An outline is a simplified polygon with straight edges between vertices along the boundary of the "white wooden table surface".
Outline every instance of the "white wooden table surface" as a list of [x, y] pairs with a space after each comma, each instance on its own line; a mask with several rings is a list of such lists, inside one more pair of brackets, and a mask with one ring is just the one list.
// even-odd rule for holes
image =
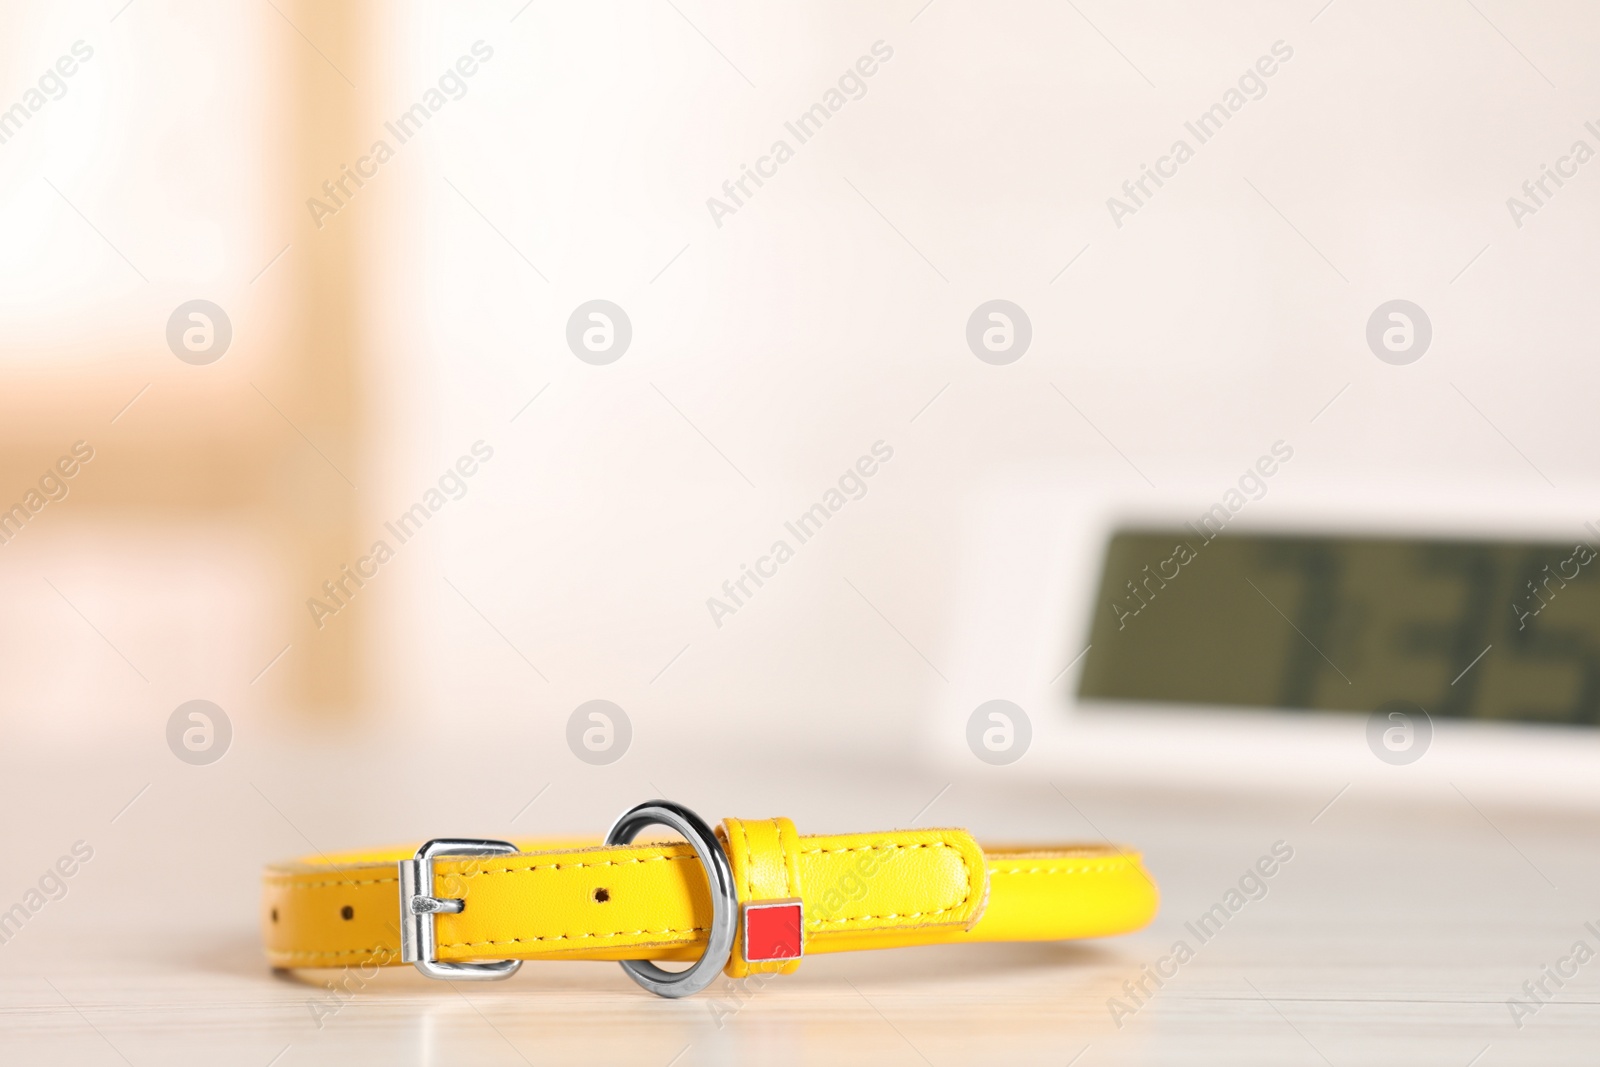
[[[1592, 1064], [1600, 1054], [1600, 959], [1589, 962], [1519, 1027], [1506, 1002], [1583, 941], [1600, 950], [1600, 860], [1600, 818], [1475, 806], [1455, 791], [1397, 803], [1353, 786], [1319, 816], [1325, 798], [1232, 796], [1023, 782], [1001, 774], [956, 782], [896, 769], [894, 759], [796, 759], [783, 776], [750, 782], [710, 769], [717, 761], [633, 761], [597, 771], [546, 755], [551, 774], [513, 772], [518, 752], [482, 757], [487, 769], [429, 797], [410, 787], [438, 746], [295, 749], [259, 742], [209, 769], [180, 766], [163, 751], [31, 759], [0, 781], [9, 832], [0, 865], [0, 907], [10, 907], [75, 840], [88, 841], [95, 854], [0, 950], [0, 1062], [78, 1064], [417, 1064], [589, 1062], [651, 1064], [1130, 1064]], [[256, 941], [256, 877], [264, 859], [421, 836], [600, 830], [619, 809], [661, 791], [709, 816], [790, 814], [806, 832], [909, 825], [964, 825], [991, 839], [1118, 839], [1142, 848], [1165, 893], [1162, 913], [1152, 929], [1123, 939], [1077, 944], [950, 947], [817, 957], [752, 998], [730, 1000], [725, 990], [673, 1003], [645, 995], [613, 964], [531, 964], [507, 983], [450, 987], [401, 968], [380, 974], [317, 1025], [318, 976], [276, 976], [262, 965]], [[1184, 927], [1217, 902], [1280, 840], [1295, 855], [1205, 944]], [[1119, 1027], [1109, 1004], [1131, 982], [1182, 938], [1195, 954]], [[357, 780], [340, 768], [387, 768]]]

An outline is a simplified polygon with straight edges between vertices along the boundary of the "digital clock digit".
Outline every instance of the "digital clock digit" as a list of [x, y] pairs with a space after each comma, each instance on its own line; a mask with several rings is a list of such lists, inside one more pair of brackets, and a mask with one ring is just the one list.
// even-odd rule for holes
[[1080, 685], [1081, 698], [1240, 707], [1369, 711], [1392, 700], [1412, 700], [1434, 716], [1586, 724], [1600, 722], [1600, 567], [1595, 546], [1583, 540], [1562, 543], [1223, 534], [1208, 539], [1186, 529], [1117, 531], [1108, 545], [1091, 627], [1091, 646]]

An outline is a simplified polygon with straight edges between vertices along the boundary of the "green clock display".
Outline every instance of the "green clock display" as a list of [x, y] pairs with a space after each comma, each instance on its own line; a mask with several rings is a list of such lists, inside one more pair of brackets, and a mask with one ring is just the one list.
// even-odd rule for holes
[[1184, 530], [1119, 530], [1109, 542], [1093, 615], [1090, 644], [1079, 691], [1082, 698], [1208, 705], [1370, 711], [1391, 700], [1411, 700], [1434, 716], [1594, 724], [1600, 720], [1600, 562], [1592, 544], [1265, 535], [1202, 535]]

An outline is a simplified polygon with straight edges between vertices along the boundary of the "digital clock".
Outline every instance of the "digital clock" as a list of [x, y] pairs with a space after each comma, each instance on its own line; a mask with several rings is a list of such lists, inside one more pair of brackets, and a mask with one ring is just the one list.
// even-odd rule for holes
[[[932, 649], [928, 698], [938, 722], [928, 741], [950, 771], [1031, 775], [1060, 784], [1080, 780], [1335, 793], [1352, 781], [1368, 788], [1470, 795], [1600, 806], [1600, 662], [1600, 486], [1487, 488], [1478, 480], [1335, 482], [1310, 470], [1298, 448], [1287, 467], [1282, 452], [1249, 468], [1261, 477], [1226, 482], [1173, 484], [1151, 494], [1078, 478], [1028, 477], [997, 484], [971, 501], [948, 630]], [[1409, 733], [1423, 746], [1397, 761], [1389, 743]]]

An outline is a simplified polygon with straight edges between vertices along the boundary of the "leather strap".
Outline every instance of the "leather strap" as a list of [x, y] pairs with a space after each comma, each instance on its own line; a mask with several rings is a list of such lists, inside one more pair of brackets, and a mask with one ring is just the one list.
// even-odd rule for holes
[[[804, 897], [801, 890], [800, 863], [803, 848], [792, 821], [782, 818], [746, 822], [730, 818], [724, 821], [722, 835], [734, 876], [734, 882], [740, 902]], [[742, 949], [745, 932], [741, 923], [740, 943], [730, 957], [725, 973], [730, 977], [742, 977], [752, 973], [794, 973], [801, 960], [747, 963]]]
[[[965, 830], [921, 829], [846, 835], [800, 836], [787, 819], [728, 820], [720, 830], [733, 869], [740, 902], [791, 897], [803, 900], [806, 954], [968, 941], [1061, 940], [1121, 934], [1145, 926], [1155, 915], [1159, 894], [1137, 855], [1109, 845], [981, 848]], [[435, 915], [438, 960], [454, 963], [496, 959], [693, 960], [700, 954], [712, 909], [707, 883], [693, 850], [683, 841], [608, 847], [573, 841], [517, 841], [518, 854], [435, 859], [435, 896], [464, 899], [463, 911]], [[415, 847], [311, 858], [266, 868], [262, 901], [263, 940], [270, 964], [283, 969], [400, 964], [398, 861], [412, 857]], [[793, 972], [799, 961], [746, 964], [736, 944], [726, 974]]]

